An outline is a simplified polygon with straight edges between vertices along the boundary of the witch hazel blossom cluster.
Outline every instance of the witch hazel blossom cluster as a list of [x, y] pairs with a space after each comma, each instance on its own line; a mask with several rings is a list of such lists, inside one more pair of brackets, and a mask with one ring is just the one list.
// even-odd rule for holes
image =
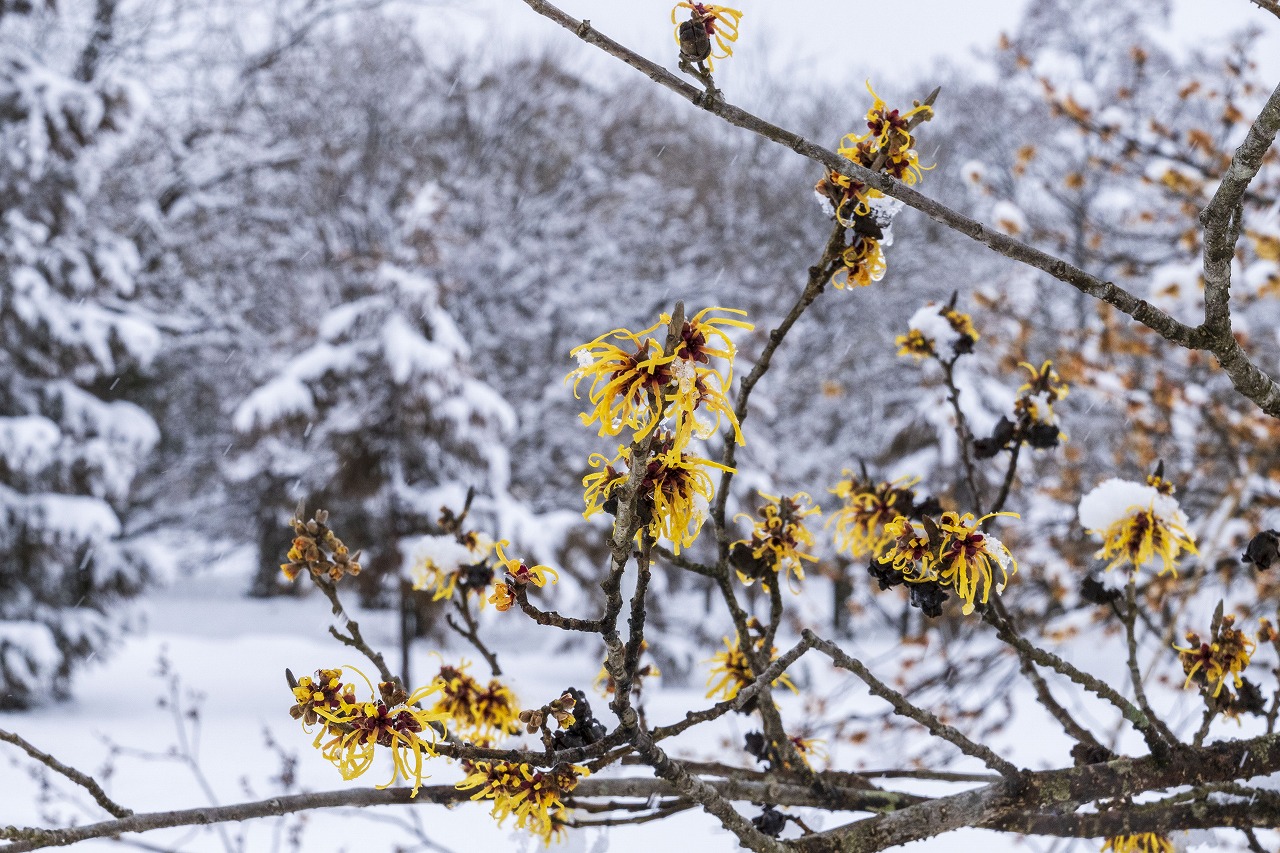
[[1176, 561], [1182, 553], [1197, 554], [1194, 536], [1187, 530], [1189, 522], [1172, 493], [1174, 488], [1158, 474], [1152, 476], [1146, 484], [1115, 478], [1107, 479], [1083, 497], [1078, 508], [1079, 520], [1086, 531], [1100, 539], [1103, 544], [1096, 557], [1110, 560], [1107, 571], [1127, 564], [1134, 572], [1157, 559], [1161, 562], [1160, 576], [1171, 571], [1176, 578]]

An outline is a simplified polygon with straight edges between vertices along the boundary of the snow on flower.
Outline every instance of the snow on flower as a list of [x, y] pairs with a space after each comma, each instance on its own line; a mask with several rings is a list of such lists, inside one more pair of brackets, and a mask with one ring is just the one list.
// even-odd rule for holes
[[1162, 491], [1158, 484], [1144, 484], [1112, 477], [1099, 485], [1081, 499], [1078, 511], [1079, 519], [1084, 528], [1103, 542], [1103, 547], [1095, 554], [1099, 558], [1110, 559], [1108, 570], [1127, 563], [1136, 571], [1157, 557], [1162, 561], [1161, 575], [1171, 570], [1176, 577], [1175, 561], [1182, 552], [1197, 554], [1194, 537], [1187, 529], [1188, 520], [1171, 494]]

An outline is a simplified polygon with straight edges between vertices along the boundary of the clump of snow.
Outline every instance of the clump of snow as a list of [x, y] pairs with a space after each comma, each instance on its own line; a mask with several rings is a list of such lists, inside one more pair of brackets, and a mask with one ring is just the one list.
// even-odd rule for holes
[[1186, 527], [1188, 520], [1181, 510], [1176, 499], [1169, 495], [1162, 494], [1153, 486], [1116, 478], [1111, 478], [1098, 485], [1081, 499], [1078, 510], [1079, 519], [1083, 527], [1089, 532], [1099, 536], [1113, 524], [1131, 515], [1136, 511], [1151, 509], [1156, 517], [1180, 527]]
[[25, 620], [0, 620], [0, 669], [7, 680], [14, 681], [28, 690], [33, 691], [53, 677], [61, 665], [63, 658], [52, 632], [48, 626], [37, 622]]
[[914, 313], [908, 321], [908, 328], [920, 332], [924, 337], [933, 342], [935, 351], [940, 359], [948, 361], [955, 357], [955, 346], [960, 340], [961, 336], [952, 326], [949, 320], [941, 313], [945, 308], [940, 307], [935, 303], [930, 303]]
[[814, 197], [825, 215], [833, 219], [836, 214], [835, 208], [830, 199], [823, 193], [814, 189]]
[[1269, 291], [1273, 293], [1280, 291], [1280, 264], [1270, 261], [1257, 261], [1248, 265], [1243, 276], [1244, 291], [1252, 295], [1262, 295]]
[[403, 316], [395, 315], [388, 320], [383, 333], [383, 351], [394, 381], [400, 385], [425, 377], [438, 376], [450, 370], [455, 365], [454, 354], [438, 343], [428, 340], [405, 320]]
[[961, 166], [961, 175], [966, 184], [976, 188], [981, 186], [985, 183], [987, 174], [987, 166], [982, 162], [978, 160], [969, 160]]
[[122, 529], [119, 519], [113, 509], [105, 502], [93, 497], [47, 493], [26, 496], [20, 511], [25, 517], [23, 521], [31, 531], [36, 532], [46, 541], [53, 543], [80, 543], [98, 541], [119, 536]]
[[1008, 200], [1000, 200], [993, 206], [991, 216], [996, 229], [1008, 235], [1015, 236], [1024, 232], [1028, 229], [1028, 222], [1024, 213], [1018, 206]]
[[0, 418], [0, 457], [8, 468], [32, 476], [50, 464], [54, 458], [54, 454], [62, 435], [56, 424], [46, 418], [38, 416]]
[[233, 427], [239, 434], [250, 433], [256, 428], [266, 428], [290, 416], [296, 415], [309, 416], [315, 413], [314, 398], [309, 388], [296, 378], [287, 375], [278, 377], [252, 392], [237, 408], [233, 415]]
[[451, 573], [466, 565], [471, 565], [483, 556], [489, 543], [485, 540], [478, 543], [475, 552], [457, 541], [456, 537], [449, 535], [427, 535], [419, 538], [405, 550], [413, 555], [408, 571], [410, 578], [418, 585], [425, 581], [427, 570], [432, 567], [446, 574]]

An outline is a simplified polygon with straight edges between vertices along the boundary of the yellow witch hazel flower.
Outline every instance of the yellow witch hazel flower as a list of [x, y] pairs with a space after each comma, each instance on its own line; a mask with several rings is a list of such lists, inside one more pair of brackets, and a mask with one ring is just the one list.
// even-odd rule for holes
[[1107, 570], [1128, 564], [1133, 572], [1157, 559], [1161, 562], [1160, 576], [1170, 571], [1177, 577], [1176, 562], [1181, 553], [1197, 554], [1194, 536], [1187, 530], [1188, 520], [1171, 493], [1172, 489], [1166, 481], [1158, 478], [1159, 486], [1113, 478], [1103, 482], [1082, 498], [1078, 510], [1080, 522], [1087, 532], [1101, 539], [1103, 545], [1095, 557], [1110, 560]]
[[[713, 664], [708, 681], [707, 698], [717, 697], [725, 701], [732, 700], [745, 688], [754, 682], [751, 665], [741, 650], [738, 633], [732, 641], [727, 637], [722, 638], [726, 649], [717, 653], [709, 660]], [[772, 682], [773, 687], [782, 684], [798, 694], [797, 689], [785, 673]], [[753, 645], [758, 653], [763, 648], [763, 637], [753, 638]], [[768, 657], [771, 662], [776, 657], [777, 649], [771, 646]]]
[[[591, 379], [589, 399], [593, 407], [592, 412], [579, 415], [584, 425], [599, 424], [599, 435], [617, 435], [625, 429], [637, 430], [637, 437], [642, 437], [655, 427], [664, 389], [672, 380], [671, 362], [675, 361], [676, 355], [664, 355], [662, 346], [649, 336], [661, 326], [660, 322], [638, 333], [622, 329], [615, 329], [586, 344], [573, 348], [570, 353], [580, 365], [568, 374], [566, 381], [573, 380], [575, 398], [582, 379]], [[634, 347], [634, 352], [619, 345]]]
[[980, 337], [969, 315], [956, 309], [954, 296], [949, 304], [941, 306], [931, 302], [916, 312], [908, 321], [908, 335], [896, 337], [899, 356], [911, 356], [917, 359], [934, 358], [944, 362], [953, 362], [961, 355], [972, 353], [975, 344]]
[[[678, 2], [672, 10], [671, 21], [675, 26], [675, 38], [681, 49], [681, 59], [692, 62], [706, 62], [709, 70], [714, 70], [713, 60], [732, 57], [732, 45], [737, 39], [742, 12], [728, 7], [696, 2]], [[690, 17], [682, 22], [676, 21], [681, 9], [689, 11]]]
[[493, 800], [492, 816], [501, 824], [508, 816], [515, 815], [517, 828], [528, 830], [548, 844], [565, 829], [567, 814], [562, 797], [573, 790], [581, 777], [589, 774], [585, 768], [563, 763], [548, 771], [537, 770], [526, 764], [503, 761], [464, 763], [468, 776], [455, 786], [460, 790], [476, 790], [471, 800]]
[[1148, 832], [1139, 834], [1116, 836], [1108, 838], [1101, 849], [1100, 853], [1158, 853], [1175, 853], [1176, 847], [1167, 837], [1154, 833]]
[[[891, 244], [891, 235], [887, 230], [902, 204], [864, 183], [834, 171], [828, 171], [815, 187], [818, 200], [828, 214], [853, 232], [849, 243], [842, 253], [839, 266], [831, 278], [832, 285], [839, 289], [867, 286], [883, 277], [887, 269], [883, 248]], [[881, 171], [909, 185], [917, 183], [923, 175], [911, 130], [915, 124], [932, 116], [932, 106], [918, 102], [905, 114], [896, 109], [890, 111], [868, 82], [867, 87], [873, 98], [873, 105], [866, 115], [868, 132], [861, 135], [851, 133], [843, 137], [837, 151], [840, 155], [865, 168]]]
[[510, 543], [506, 540], [501, 540], [494, 544], [498, 564], [506, 573], [509, 584], [520, 586], [531, 584], [540, 588], [545, 585], [549, 575], [552, 583], [558, 583], [558, 572], [548, 566], [540, 565], [530, 566], [521, 560], [507, 557], [504, 552], [504, 548], [509, 547]]
[[[696, 539], [707, 517], [710, 502], [714, 495], [714, 484], [708, 470], [731, 470], [719, 463], [691, 455], [678, 448], [674, 434], [664, 431], [655, 437], [651, 450], [651, 457], [639, 486], [638, 510], [644, 530], [656, 539], [669, 539], [675, 553], [690, 546]], [[612, 513], [616, 511], [617, 490], [626, 480], [630, 449], [620, 446], [618, 454], [611, 461], [601, 454], [593, 454], [589, 460], [593, 467], [602, 469], [583, 478], [586, 519], [601, 511]]]
[[[865, 168], [873, 168], [879, 163], [880, 169], [909, 185], [917, 184], [923, 175], [915, 147], [915, 139], [910, 129], [913, 117], [920, 116], [925, 120], [932, 116], [932, 106], [917, 103], [905, 114], [896, 109], [890, 111], [868, 81], [867, 88], [873, 98], [873, 103], [866, 115], [868, 132], [861, 135], [850, 133], [843, 137], [837, 151], [840, 155]], [[819, 197], [830, 204], [832, 215], [846, 227], [853, 228], [860, 224], [858, 220], [871, 214], [871, 201], [884, 197], [882, 193], [862, 183], [835, 172], [830, 172], [816, 187]]]
[[349, 781], [365, 773], [373, 765], [379, 746], [391, 754], [393, 766], [392, 778], [378, 789], [386, 788], [402, 778], [413, 783], [411, 797], [415, 797], [422, 783], [424, 758], [435, 754], [436, 731], [432, 724], [449, 719], [446, 713], [422, 710], [418, 705], [441, 688], [436, 682], [408, 694], [396, 683], [380, 683], [376, 691], [363, 673], [351, 667], [368, 687], [372, 698], [366, 701], [357, 701], [354, 686], [342, 682], [343, 669], [320, 669], [314, 677], [303, 677], [292, 690], [297, 703], [289, 710], [292, 717], [302, 720], [306, 728], [318, 724], [320, 728], [313, 744], [325, 758], [336, 766], [344, 779]]
[[1209, 642], [1204, 642], [1196, 632], [1188, 632], [1186, 636], [1187, 646], [1173, 646], [1178, 652], [1186, 677], [1183, 687], [1188, 687], [1194, 682], [1208, 692], [1212, 687], [1211, 698], [1218, 699], [1228, 678], [1232, 679], [1234, 687], [1238, 689], [1242, 687], [1241, 673], [1250, 663], [1256, 644], [1235, 626], [1234, 616], [1228, 615], [1215, 620], [1216, 625]]
[[510, 689], [495, 679], [490, 680], [487, 687], [483, 687], [466, 671], [469, 664], [463, 660], [457, 667], [443, 665], [436, 679], [440, 687], [440, 697], [431, 710], [445, 715], [458, 731], [471, 741], [486, 740], [496, 735], [510, 735], [518, 732], [517, 718], [520, 710], [516, 698]]
[[[992, 513], [976, 519], [972, 513], [944, 512], [937, 522], [925, 521], [918, 528], [910, 519], [899, 516], [885, 528], [894, 540], [877, 561], [890, 565], [910, 584], [935, 584], [943, 589], [952, 589], [963, 602], [962, 613], [968, 615], [974, 611], [979, 600], [984, 604], [988, 603], [993, 586], [998, 594], [1007, 585], [1009, 574], [1017, 571], [1017, 564], [1007, 547], [997, 538], [981, 530], [981, 525], [990, 518], [1001, 516], [1017, 518], [1017, 514], [1006, 512]], [[994, 581], [997, 568], [1001, 576], [1000, 582]]]
[[831, 279], [832, 285], [838, 289], [845, 289], [853, 287], [864, 287], [881, 280], [887, 271], [887, 264], [880, 240], [873, 237], [854, 234], [850, 244], [841, 254], [841, 267], [836, 270]]
[[467, 532], [460, 537], [453, 535], [434, 535], [421, 537], [415, 547], [415, 559], [410, 571], [414, 590], [428, 589], [433, 593], [433, 601], [452, 599], [460, 585], [464, 591], [482, 591], [488, 584], [493, 572], [487, 567], [487, 559], [493, 550], [494, 542], [479, 532]]
[[873, 483], [866, 476], [856, 477], [847, 469], [842, 472], [845, 478], [828, 491], [842, 500], [842, 506], [827, 520], [827, 527], [835, 526], [834, 542], [837, 548], [856, 559], [867, 555], [878, 556], [888, 543], [896, 537], [887, 530], [887, 524], [897, 517], [910, 512], [915, 500], [915, 493], [910, 489], [918, 482], [918, 478], [901, 478], [892, 482]]
[[[751, 330], [753, 325], [732, 316], [715, 316], [714, 312], [745, 317], [745, 311], [709, 306], [685, 321], [678, 334], [672, 354], [664, 355], [664, 345], [651, 335], [670, 326], [672, 317], [663, 313], [658, 322], [636, 334], [619, 328], [570, 351], [580, 365], [565, 378], [574, 382], [575, 397], [582, 380], [590, 378], [591, 412], [580, 415], [584, 425], [599, 424], [599, 435], [617, 435], [627, 428], [635, 431], [634, 439], [641, 439], [657, 426], [662, 417], [671, 416], [675, 422], [674, 432], [682, 445], [695, 433], [699, 438], [709, 437], [727, 417], [739, 444], [744, 443], [737, 419], [724, 393], [732, 381], [732, 360], [737, 351], [726, 330], [732, 328]], [[723, 371], [711, 366], [712, 358], [727, 363]], [[699, 412], [709, 413], [713, 419], [700, 420]], [[619, 343], [635, 348], [634, 352], [622, 348]]]
[[[809, 495], [802, 492], [789, 497], [760, 494], [767, 502], [761, 509], [761, 519], [754, 521], [751, 537], [732, 544], [731, 557], [739, 579], [748, 586], [760, 579], [767, 589], [771, 579], [780, 573], [785, 573], [796, 582], [804, 580], [803, 561], [816, 562], [816, 557], [801, 550], [813, 546], [814, 538], [804, 525], [803, 518], [822, 512], [820, 507], [813, 505]], [[751, 522], [751, 517], [740, 513], [735, 519], [744, 518]], [[793, 591], [799, 591], [793, 582]]]

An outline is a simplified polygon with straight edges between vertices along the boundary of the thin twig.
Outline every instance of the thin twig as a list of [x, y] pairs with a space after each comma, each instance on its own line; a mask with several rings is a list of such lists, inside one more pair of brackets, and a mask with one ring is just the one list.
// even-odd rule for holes
[[1137, 658], [1136, 621], [1137, 612], [1136, 585], [1136, 577], [1131, 574], [1126, 589], [1126, 608], [1121, 618], [1126, 630], [1127, 664], [1137, 703], [1164, 739], [1171, 745], [1178, 743], [1177, 738], [1162, 720], [1156, 715], [1147, 698]]
[[90, 776], [63, 763], [47, 753], [39, 749], [17, 734], [0, 729], [0, 741], [4, 741], [20, 748], [36, 761], [68, 779], [86, 790], [98, 805], [116, 818], [126, 818], [134, 813], [130, 810], [120, 805], [110, 798], [96, 781]]
[[334, 626], [329, 626], [329, 633], [336, 639], [348, 646], [357, 650], [373, 663], [378, 672], [382, 682], [400, 684], [399, 678], [391, 672], [382, 654], [371, 647], [364, 639], [358, 623], [349, 616], [340, 601], [335, 583], [325, 578], [312, 576], [315, 583], [330, 601], [333, 614], [343, 620], [342, 624], [346, 631], [345, 635]]
[[978, 759], [1006, 778], [1019, 776], [1022, 772], [1013, 764], [996, 754], [989, 748], [973, 741], [956, 729], [943, 723], [932, 713], [914, 705], [899, 693], [878, 679], [861, 663], [847, 654], [835, 644], [818, 638], [812, 631], [807, 629], [802, 632], [803, 638], [812, 644], [815, 649], [829, 656], [836, 665], [853, 673], [866, 684], [872, 693], [889, 702], [897, 714], [916, 721], [929, 730], [931, 734], [952, 744], [965, 754]]
[[963, 467], [973, 506], [981, 507], [984, 503], [973, 459], [973, 436], [960, 403], [960, 392], [954, 381], [954, 366], [959, 354], [946, 361], [939, 360], [944, 372], [945, 383], [949, 393], [948, 398], [956, 418], [955, 430], [959, 441], [959, 448]]
[[455, 606], [465, 623], [465, 628], [454, 621], [451, 614], [446, 614], [446, 623], [457, 633], [465, 639], [483, 656], [491, 671], [492, 676], [497, 677], [502, 675], [502, 671], [495, 653], [490, 650], [479, 637], [478, 630], [478, 624], [471, 610], [468, 596], [465, 592], [453, 599]]

